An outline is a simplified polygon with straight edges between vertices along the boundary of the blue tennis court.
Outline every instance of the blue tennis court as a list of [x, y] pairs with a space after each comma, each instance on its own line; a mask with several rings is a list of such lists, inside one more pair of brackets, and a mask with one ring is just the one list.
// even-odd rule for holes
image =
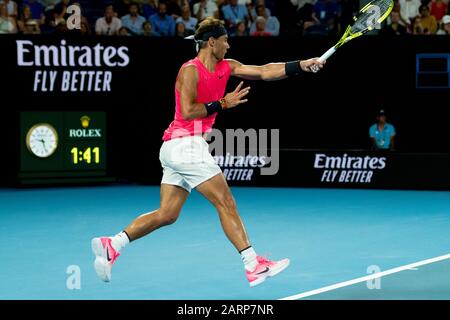
[[[157, 231], [125, 248], [114, 267], [111, 283], [102, 283], [94, 272], [90, 241], [93, 236], [116, 234], [136, 216], [157, 208], [159, 201], [159, 186], [123, 186], [41, 189], [0, 189], [0, 229], [2, 248], [0, 252], [0, 298], [5, 299], [277, 299], [284, 298], [368, 275], [368, 267], [375, 266], [383, 271], [450, 253], [450, 192], [358, 190], [234, 187], [232, 190], [253, 245], [258, 253], [277, 259], [288, 257], [292, 260], [290, 267], [277, 276], [254, 288], [248, 286], [240, 257], [223, 234], [215, 208], [195, 190], [188, 199], [177, 223]], [[450, 261], [446, 259], [389, 275], [380, 279], [381, 288], [369, 290], [364, 282], [306, 297], [310, 299], [450, 299]], [[79, 289], [67, 285], [72, 276], [66, 271], [79, 270]]]

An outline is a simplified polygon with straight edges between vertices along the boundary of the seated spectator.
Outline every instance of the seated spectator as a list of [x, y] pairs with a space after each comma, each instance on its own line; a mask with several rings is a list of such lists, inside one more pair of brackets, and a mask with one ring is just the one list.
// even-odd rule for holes
[[139, 14], [139, 8], [137, 3], [133, 2], [131, 2], [129, 6], [129, 14], [126, 15], [121, 18], [122, 26], [127, 28], [129, 34], [134, 35], [142, 35], [143, 31], [142, 27], [144, 22], [146, 21], [144, 17], [140, 15]]
[[68, 17], [67, 13], [67, 9], [70, 5], [71, 4], [71, 0], [61, 0], [61, 2], [57, 3], [54, 8], [54, 13], [53, 11], [54, 19], [57, 26], [59, 22], [63, 21], [65, 22]]
[[218, 19], [219, 17], [219, 10], [217, 4], [212, 0], [200, 0], [200, 2], [194, 4], [193, 9], [193, 14], [195, 15], [199, 22], [200, 22], [207, 18], [212, 17]]
[[86, 21], [81, 21], [80, 26], [80, 27], [79, 35], [86, 35], [88, 36], [92, 34], [91, 29], [89, 25]]
[[33, 19], [31, 9], [28, 5], [24, 5], [26, 6], [23, 6], [22, 13], [17, 23], [18, 30], [23, 34], [40, 34], [39, 20]]
[[225, 20], [225, 24], [230, 33], [234, 33], [236, 25], [240, 22], [243, 21], [248, 21], [248, 13], [247, 8], [243, 5], [238, 4], [238, 0], [229, 0], [229, 4], [222, 7], [222, 12]]
[[119, 30], [118, 33], [119, 36], [131, 36], [131, 35], [128, 29], [127, 28], [122, 26]]
[[152, 26], [150, 22], [146, 21], [143, 25], [143, 36], [150, 37], [158, 37], [161, 36], [157, 33], [153, 31]]
[[113, 8], [114, 7], [118, 17], [120, 18], [128, 14], [130, 5], [132, 2], [132, 0], [115, 0], [113, 4]]
[[174, 20], [178, 19], [181, 15], [182, 11], [182, 8], [186, 6], [186, 5], [189, 6], [189, 1], [185, 0], [166, 0], [167, 12], [168, 15], [172, 16]]
[[185, 26], [182, 22], [178, 22], [177, 24], [176, 22], [176, 29], [175, 27], [176, 32], [175, 33], [175, 37], [185, 38], [186, 37], [192, 34], [193, 33], [187, 33]]
[[236, 26], [236, 30], [234, 34], [232, 34], [232, 36], [241, 37], [250, 35], [247, 29], [246, 24], [244, 21], [242, 21]]
[[436, 18], [436, 21], [441, 21], [441, 20], [446, 13], [447, 13], [448, 7], [447, 3], [446, 3], [442, 0], [433, 0], [431, 3], [431, 7], [430, 14]]
[[436, 33], [439, 35], [450, 35], [450, 15], [445, 15], [441, 20], [441, 29]]
[[119, 30], [122, 26], [122, 21], [118, 18], [115, 15], [114, 9], [112, 5], [110, 5], [105, 8], [104, 17], [97, 19], [95, 26], [95, 33], [98, 35], [117, 35]]
[[18, 7], [16, 2], [11, 0], [1, 0], [0, 3], [5, 5], [7, 11], [7, 15], [12, 18], [17, 19], [18, 15]]
[[415, 35], [422, 35], [424, 34], [424, 30], [422, 25], [420, 16], [418, 16], [416, 17], [409, 20], [411, 20], [411, 24], [410, 24], [408, 29], [408, 33]]
[[256, 31], [250, 34], [250, 35], [254, 37], [257, 36], [271, 36], [271, 34], [269, 32], [265, 31], [266, 25], [266, 20], [264, 17], [258, 16], [255, 21], [256, 27]]
[[56, 25], [55, 29], [55, 33], [58, 34], [63, 34], [68, 32], [69, 30], [65, 21], [66, 20], [62, 20]]
[[17, 29], [16, 20], [8, 15], [8, 10], [5, 4], [0, 4], [0, 34], [12, 34], [17, 33]]
[[405, 35], [407, 32], [406, 28], [402, 25], [400, 23], [400, 14], [401, 13], [392, 11], [390, 15], [390, 18], [388, 23], [381, 29], [380, 34], [389, 36], [400, 35]]
[[40, 2], [39, 0], [24, 0], [22, 3], [22, 11], [25, 6], [29, 6], [31, 11], [31, 14], [33, 19], [41, 21], [40, 23], [42, 23], [44, 22], [43, 17], [44, 19], [44, 7]]
[[[396, 15], [398, 15], [399, 19], [398, 23], [404, 27], [406, 28], [410, 24], [410, 20], [402, 16], [402, 11], [400, 5], [398, 1], [395, 1], [394, 4], [391, 14], [393, 13]], [[391, 21], [391, 16], [389, 16], [386, 21], [388, 25]]]
[[435, 17], [430, 15], [430, 10], [428, 6], [426, 5], [421, 5], [420, 8], [420, 19], [424, 34], [435, 34], [437, 30], [437, 24], [436, 19]]
[[337, 22], [337, 18], [340, 14], [340, 6], [337, 0], [318, 0], [314, 6], [314, 10], [317, 18], [321, 23], [321, 24], [325, 26], [330, 30], [335, 29]]
[[195, 33], [196, 27], [198, 22], [197, 18], [192, 17], [191, 15], [191, 11], [188, 5], [187, 5], [182, 8], [181, 15], [176, 21], [176, 23], [178, 23], [182, 22], [185, 26], [186, 31], [190, 33]]
[[157, 5], [156, 0], [148, 0], [142, 7], [143, 15], [147, 21], [153, 14], [157, 13]]
[[376, 119], [378, 121], [370, 127], [369, 132], [370, 137], [372, 141], [372, 149], [377, 150], [394, 150], [394, 140], [396, 133], [394, 126], [386, 122], [386, 115], [383, 109], [378, 112]]
[[309, 17], [304, 17], [305, 21], [302, 21], [303, 35], [328, 35], [329, 32], [327, 26], [323, 25], [317, 17], [315, 12], [311, 12]]
[[260, 5], [264, 6], [266, 15], [268, 17], [272, 15], [270, 9], [266, 7], [265, 0], [256, 0], [254, 5], [250, 2], [247, 4], [250, 9], [250, 15], [249, 15], [252, 19], [252, 21], [257, 18], [258, 15], [256, 11], [256, 8]]
[[165, 3], [159, 3], [158, 8], [158, 13], [151, 16], [150, 21], [152, 25], [153, 30], [162, 36], [175, 36], [175, 22], [172, 16], [167, 15], [167, 8]]
[[[269, 16], [267, 15], [267, 11], [264, 5], [258, 5], [256, 8], [257, 16], [260, 17], [260, 16], [265, 18], [266, 23], [265, 27], [265, 31], [269, 33], [272, 36], [279, 36], [280, 24], [277, 18], [273, 16]], [[251, 34], [255, 32], [256, 30], [256, 21], [255, 21], [250, 28], [250, 32]]]
[[412, 24], [412, 19], [419, 15], [419, 8], [421, 5], [421, 1], [419, 0], [399, 0], [399, 1], [401, 16], [403, 18], [406, 20], [407, 24]]

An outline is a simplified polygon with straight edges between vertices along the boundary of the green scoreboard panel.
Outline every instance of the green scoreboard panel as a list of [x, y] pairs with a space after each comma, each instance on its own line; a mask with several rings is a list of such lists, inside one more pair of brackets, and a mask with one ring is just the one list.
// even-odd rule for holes
[[22, 112], [20, 116], [20, 168], [18, 177], [21, 184], [67, 182], [95, 182], [112, 180], [106, 175], [107, 163], [107, 154], [106, 143], [107, 139], [106, 122], [106, 114], [102, 112]]

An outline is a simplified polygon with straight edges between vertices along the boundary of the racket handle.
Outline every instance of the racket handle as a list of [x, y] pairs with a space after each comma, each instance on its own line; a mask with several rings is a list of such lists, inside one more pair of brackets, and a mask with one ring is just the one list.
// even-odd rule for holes
[[[336, 50], [335, 47], [332, 47], [321, 56], [318, 60], [323, 63], [324, 62], [333, 54], [337, 51]], [[319, 67], [317, 65], [313, 65], [311, 68], [311, 72], [312, 71], [315, 73], [319, 71]]]
[[336, 49], [333, 47], [331, 48], [322, 55], [319, 59], [319, 61], [323, 62], [325, 61], [332, 55], [336, 52]]

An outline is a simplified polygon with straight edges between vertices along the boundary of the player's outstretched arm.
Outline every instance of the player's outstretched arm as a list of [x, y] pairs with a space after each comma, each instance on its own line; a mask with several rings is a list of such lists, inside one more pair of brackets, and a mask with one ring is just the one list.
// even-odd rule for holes
[[246, 65], [232, 59], [227, 59], [232, 69], [232, 75], [238, 77], [249, 80], [257, 80], [272, 81], [284, 79], [291, 75], [297, 74], [302, 71], [307, 72], [311, 72], [311, 67], [316, 64], [320, 69], [323, 68], [324, 62], [319, 61], [317, 57], [311, 59], [285, 63], [270, 63], [262, 66]]

